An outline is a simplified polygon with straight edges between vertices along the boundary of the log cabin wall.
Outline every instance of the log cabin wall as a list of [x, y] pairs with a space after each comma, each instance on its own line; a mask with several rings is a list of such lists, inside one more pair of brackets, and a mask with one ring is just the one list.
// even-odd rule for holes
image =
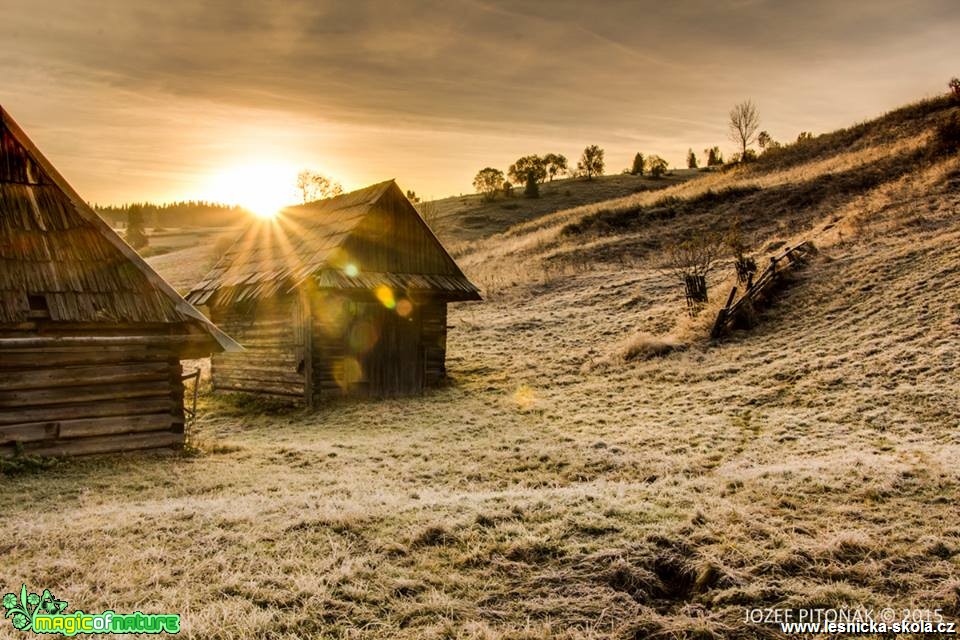
[[304, 399], [308, 366], [306, 348], [305, 321], [302, 316], [301, 302], [297, 295], [283, 295], [246, 302], [228, 307], [211, 307], [211, 319], [245, 347], [245, 352], [213, 354], [211, 362], [211, 379], [215, 390], [239, 391], [262, 394], [297, 403]]
[[407, 317], [400, 317], [395, 310], [386, 308], [368, 292], [357, 292], [350, 296], [343, 291], [315, 289], [308, 294], [311, 306], [313, 403], [318, 404], [334, 396], [386, 396], [419, 393], [426, 387], [436, 386], [446, 377], [445, 360], [446, 338], [446, 302], [429, 299], [415, 304], [413, 310]]
[[214, 351], [240, 348], [192, 308], [98, 217], [39, 151], [4, 109], [0, 106], [0, 457], [21, 452], [36, 455], [69, 455], [176, 446], [184, 442], [184, 418], [180, 358], [205, 356]]
[[[0, 326], [0, 336], [7, 338], [36, 338], [36, 344], [10, 346], [10, 340], [0, 344], [0, 457], [19, 453], [47, 456], [77, 455], [182, 446], [184, 439], [183, 387], [180, 376], [182, 372], [176, 345], [167, 342], [169, 329], [156, 329], [152, 335], [141, 327], [131, 332], [129, 327], [71, 327], [67, 325], [54, 332], [16, 331]], [[124, 339], [113, 340], [125, 333], [137, 334]], [[54, 344], [58, 338], [64, 339], [66, 344]]]
[[364, 384], [363, 376], [358, 363], [350, 359], [351, 351], [349, 344], [350, 327], [357, 312], [357, 302], [341, 292], [311, 288], [309, 292], [310, 313], [312, 336], [312, 381], [314, 404], [318, 404], [329, 398], [347, 395], [351, 387]]
[[431, 301], [421, 305], [421, 318], [422, 336], [421, 341], [424, 351], [424, 371], [425, 385], [429, 387], [439, 385], [446, 377], [445, 357], [446, 351], [447, 325], [447, 303], [440, 301]]

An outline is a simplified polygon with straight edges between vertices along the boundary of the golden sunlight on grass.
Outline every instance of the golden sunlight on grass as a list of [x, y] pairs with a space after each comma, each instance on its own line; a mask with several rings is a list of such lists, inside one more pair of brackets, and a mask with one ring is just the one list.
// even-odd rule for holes
[[262, 218], [272, 218], [284, 207], [298, 202], [299, 198], [296, 188], [297, 169], [294, 165], [278, 160], [256, 160], [228, 167], [213, 175], [203, 191], [204, 198], [208, 200], [235, 203], [240, 205]]

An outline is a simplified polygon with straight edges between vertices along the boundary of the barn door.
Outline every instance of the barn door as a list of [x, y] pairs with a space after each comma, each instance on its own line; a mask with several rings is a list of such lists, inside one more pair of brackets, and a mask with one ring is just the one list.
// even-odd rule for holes
[[412, 313], [406, 317], [402, 317], [393, 310], [381, 306], [374, 307], [378, 329], [377, 342], [367, 354], [365, 367], [371, 395], [400, 395], [421, 393], [423, 387], [424, 376], [423, 349], [421, 342], [420, 320], [419, 313]]

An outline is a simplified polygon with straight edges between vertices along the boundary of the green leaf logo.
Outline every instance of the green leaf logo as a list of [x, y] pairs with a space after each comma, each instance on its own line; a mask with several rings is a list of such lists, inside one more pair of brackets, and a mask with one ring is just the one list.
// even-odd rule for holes
[[10, 618], [13, 625], [16, 629], [23, 631], [29, 630], [33, 627], [36, 616], [41, 614], [50, 615], [61, 614], [67, 607], [67, 602], [58, 599], [48, 590], [44, 590], [41, 595], [27, 591], [25, 583], [21, 588], [19, 596], [13, 593], [8, 593], [2, 596], [2, 604], [5, 611], [4, 618]]

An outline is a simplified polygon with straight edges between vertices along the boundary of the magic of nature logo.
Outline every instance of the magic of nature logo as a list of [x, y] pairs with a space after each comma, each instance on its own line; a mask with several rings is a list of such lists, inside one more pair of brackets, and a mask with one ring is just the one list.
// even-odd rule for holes
[[46, 588], [41, 594], [29, 592], [23, 584], [19, 594], [8, 593], [3, 596], [2, 603], [5, 613], [4, 618], [10, 619], [15, 628], [24, 632], [70, 636], [81, 634], [115, 634], [138, 633], [153, 634], [164, 633], [175, 634], [180, 632], [180, 616], [176, 614], [144, 614], [140, 612], [120, 614], [108, 610], [101, 613], [85, 613], [81, 611], [65, 613], [68, 603], [58, 599]]

